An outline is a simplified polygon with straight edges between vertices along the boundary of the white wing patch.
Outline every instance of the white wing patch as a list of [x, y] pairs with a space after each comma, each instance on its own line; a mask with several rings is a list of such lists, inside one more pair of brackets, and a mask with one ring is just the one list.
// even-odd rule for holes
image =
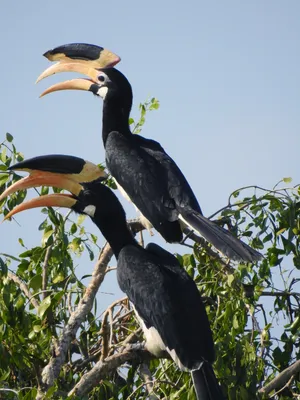
[[179, 214], [178, 217], [178, 219], [182, 221], [184, 225], [188, 227], [194, 232], [196, 232], [199, 236], [203, 237], [203, 235], [199, 232], [191, 225], [185, 220], [181, 214]]
[[149, 220], [144, 216], [141, 212], [131, 200], [127, 193], [117, 181], [114, 177], [114, 180], [118, 188], [125, 199], [134, 205], [135, 208], [140, 215], [140, 220], [142, 224], [147, 230], [150, 234], [152, 237], [153, 235], [153, 234], [151, 230], [153, 227]]
[[160, 355], [162, 351], [167, 351], [170, 355], [173, 360], [180, 369], [186, 371], [190, 370], [184, 366], [181, 362], [176, 353], [175, 349], [170, 350], [164, 343], [157, 329], [153, 327], [147, 328], [144, 322], [139, 315], [136, 310], [133, 304], [132, 305], [137, 318], [145, 336], [146, 340], [146, 344], [145, 346], [148, 351], [156, 356]]

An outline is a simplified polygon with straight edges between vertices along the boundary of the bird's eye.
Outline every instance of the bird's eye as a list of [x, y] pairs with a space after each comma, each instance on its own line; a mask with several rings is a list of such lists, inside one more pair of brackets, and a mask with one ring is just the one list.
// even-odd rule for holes
[[105, 82], [105, 77], [102, 75], [101, 74], [98, 78], [99, 82]]

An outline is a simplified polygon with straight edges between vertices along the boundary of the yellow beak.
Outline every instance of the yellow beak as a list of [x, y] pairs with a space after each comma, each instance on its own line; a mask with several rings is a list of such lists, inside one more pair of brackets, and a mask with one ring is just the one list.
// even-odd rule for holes
[[43, 55], [50, 61], [59, 61], [56, 64], [49, 67], [38, 77], [36, 83], [47, 77], [60, 72], [78, 72], [88, 76], [97, 83], [97, 69], [112, 67], [117, 64], [121, 60], [119, 56], [106, 49], [98, 46], [87, 44], [75, 44], [64, 45], [49, 51]]

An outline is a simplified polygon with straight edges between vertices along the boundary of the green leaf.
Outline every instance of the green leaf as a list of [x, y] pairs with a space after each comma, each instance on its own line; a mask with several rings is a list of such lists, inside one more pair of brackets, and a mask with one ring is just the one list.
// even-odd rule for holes
[[77, 230], [77, 226], [74, 222], [71, 226], [70, 231], [71, 234], [75, 234]]
[[16, 309], [20, 309], [23, 308], [23, 307], [25, 303], [25, 298], [21, 295], [20, 294], [17, 298], [16, 302], [15, 300], [15, 305]]
[[51, 305], [51, 296], [48, 296], [42, 301], [38, 309], [38, 314], [41, 318], [43, 317], [45, 313]]
[[7, 154], [6, 156], [7, 150], [6, 152], [6, 147], [3, 147], [2, 152], [0, 154], [0, 159], [5, 165], [7, 158]]
[[59, 273], [53, 278], [52, 282], [55, 284], [56, 284], [65, 280], [66, 278], [64, 274], [63, 273]]
[[77, 223], [79, 225], [81, 225], [84, 221], [86, 217], [85, 215], [81, 214], [78, 216]]
[[6, 139], [8, 142], [12, 142], [13, 140], [13, 136], [9, 133], [7, 131], [6, 135]]
[[24, 245], [23, 239], [21, 238], [19, 238], [18, 241], [22, 247], [26, 247]]
[[39, 275], [32, 276], [34, 277], [30, 280], [29, 284], [29, 288], [31, 288], [36, 292], [40, 290], [41, 290], [42, 284], [42, 277], [39, 273]]
[[290, 177], [287, 177], [283, 178], [283, 180], [284, 183], [288, 183], [292, 182], [292, 178]]
[[234, 280], [234, 276], [235, 275], [231, 274], [229, 275], [228, 275], [227, 279], [227, 283], [229, 287], [231, 287]]
[[53, 235], [54, 232], [52, 228], [50, 227], [52, 226], [49, 226], [49, 230], [44, 233], [42, 239], [42, 247], [46, 246], [47, 242], [51, 235]]
[[2, 260], [4, 259], [0, 258], [0, 268], [3, 275], [7, 275], [7, 270], [8, 272], [7, 264]]
[[96, 235], [92, 234], [91, 233], [91, 238], [94, 244], [96, 244], [98, 239], [98, 237]]
[[0, 177], [0, 186], [6, 185], [5, 184], [9, 179], [9, 175], [7, 174], [1, 174]]

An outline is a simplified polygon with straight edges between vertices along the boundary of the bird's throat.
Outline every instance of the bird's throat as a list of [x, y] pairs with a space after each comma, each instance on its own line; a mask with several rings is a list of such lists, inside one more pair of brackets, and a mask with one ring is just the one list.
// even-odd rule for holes
[[103, 109], [102, 134], [104, 146], [105, 146], [108, 136], [112, 132], [118, 132], [124, 135], [132, 135], [129, 126], [129, 122], [130, 108], [124, 104], [122, 104], [121, 100], [117, 98], [113, 98], [111, 99], [106, 99], [104, 102]]

